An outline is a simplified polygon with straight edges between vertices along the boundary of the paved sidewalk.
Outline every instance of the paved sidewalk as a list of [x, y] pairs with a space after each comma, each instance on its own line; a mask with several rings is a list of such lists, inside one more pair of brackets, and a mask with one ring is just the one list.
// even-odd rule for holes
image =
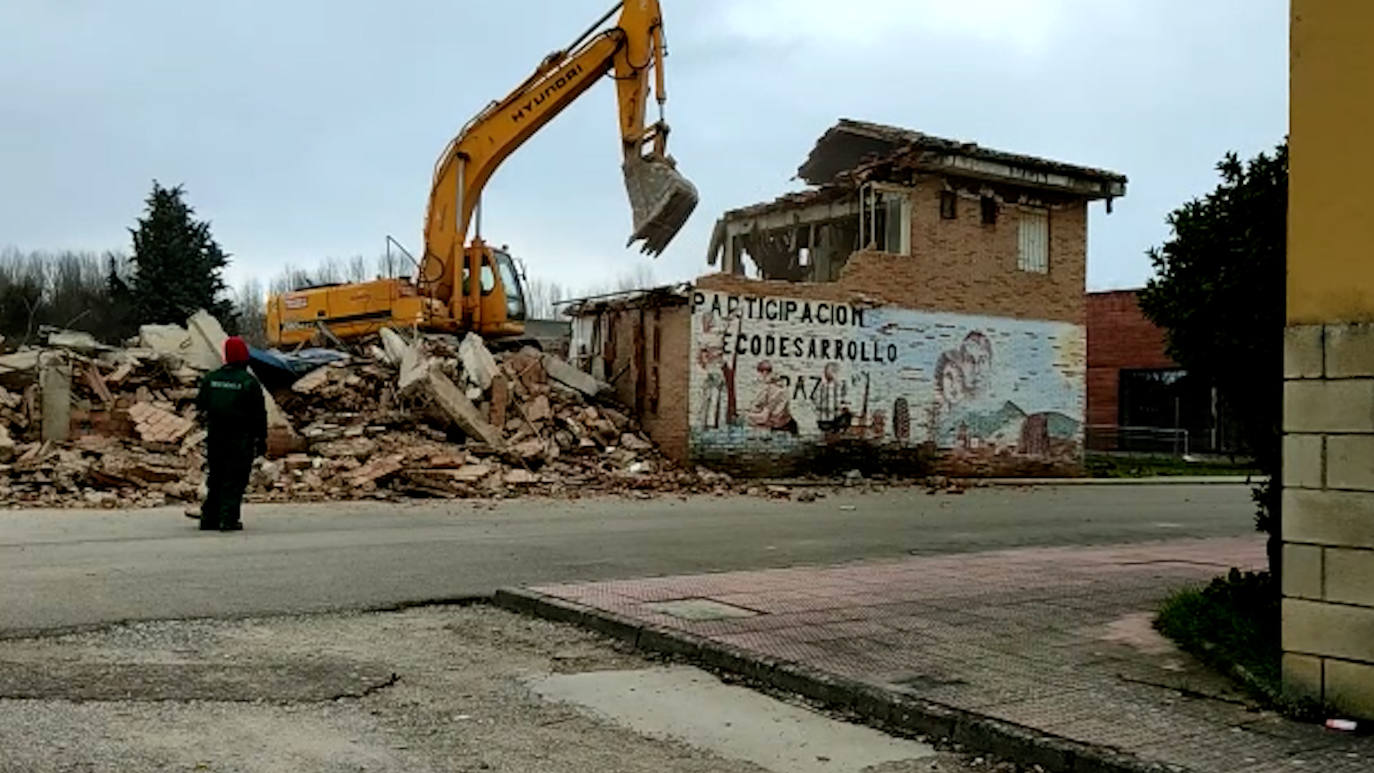
[[[809, 568], [753, 571], [540, 587], [532, 591], [606, 618], [724, 646], [760, 661], [790, 663], [968, 716], [992, 719], [1040, 741], [1062, 739], [1125, 754], [1126, 760], [1163, 764], [1159, 769], [1223, 773], [1307, 770], [1331, 773], [1374, 770], [1374, 739], [1339, 735], [1256, 710], [1235, 688], [1171, 646], [1151, 628], [1152, 611], [1169, 591], [1184, 584], [1203, 582], [1233, 566], [1259, 568], [1265, 562], [1261, 538], [1185, 540], [1100, 548], [1039, 548]], [[1047, 757], [1047, 768], [1103, 770], [1086, 762], [1075, 768], [1071, 753]]]

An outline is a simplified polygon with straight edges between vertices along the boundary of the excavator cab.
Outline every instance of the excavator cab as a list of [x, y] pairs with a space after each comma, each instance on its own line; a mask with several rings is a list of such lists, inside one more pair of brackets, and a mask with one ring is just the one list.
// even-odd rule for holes
[[[479, 312], [475, 330], [484, 337], [493, 338], [522, 335], [524, 329], [523, 323], [527, 314], [527, 304], [520, 276], [513, 259], [505, 249], [491, 248], [475, 239], [468, 249], [481, 251], [478, 293]], [[462, 291], [464, 297], [468, 297], [469, 272], [465, 264], [462, 274]], [[465, 325], [472, 322], [464, 319]]]

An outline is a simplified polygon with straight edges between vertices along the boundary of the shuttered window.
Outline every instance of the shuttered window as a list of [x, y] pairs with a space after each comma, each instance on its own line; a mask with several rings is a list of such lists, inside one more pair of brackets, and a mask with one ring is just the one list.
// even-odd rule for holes
[[1018, 269], [1029, 272], [1048, 273], [1049, 267], [1049, 212], [1044, 209], [1023, 209], [1020, 211], [1019, 234]]

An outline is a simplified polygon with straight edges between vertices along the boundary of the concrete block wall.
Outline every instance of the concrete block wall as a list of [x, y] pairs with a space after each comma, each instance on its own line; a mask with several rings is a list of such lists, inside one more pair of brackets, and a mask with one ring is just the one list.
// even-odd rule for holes
[[1284, 360], [1283, 519], [1283, 669], [1286, 689], [1325, 700], [1351, 714], [1374, 719], [1374, 323], [1291, 325], [1285, 332]]

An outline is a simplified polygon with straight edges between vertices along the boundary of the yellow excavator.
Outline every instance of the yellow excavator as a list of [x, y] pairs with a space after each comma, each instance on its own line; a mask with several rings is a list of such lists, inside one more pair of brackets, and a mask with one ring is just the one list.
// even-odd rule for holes
[[[617, 88], [625, 181], [633, 216], [633, 232], [626, 246], [642, 240], [642, 252], [658, 256], [690, 217], [699, 199], [695, 187], [679, 173], [665, 146], [669, 129], [664, 119], [664, 32], [658, 0], [629, 0], [618, 4], [566, 48], [547, 55], [532, 75], [502, 100], [492, 103], [469, 121], [445, 149], [436, 164], [425, 225], [423, 255], [414, 278], [385, 278], [367, 282], [305, 288], [268, 297], [266, 315], [268, 340], [275, 346], [303, 343], [317, 336], [342, 339], [365, 335], [389, 326], [448, 332], [475, 331], [486, 338], [517, 337], [524, 332], [525, 303], [519, 275], [509, 254], [485, 244], [480, 235], [480, 194], [500, 163], [603, 76], [612, 73]], [[659, 116], [654, 123], [646, 121], [651, 69]], [[470, 243], [465, 240], [475, 213], [478, 231]], [[604, 26], [619, 12], [613, 27]]]

